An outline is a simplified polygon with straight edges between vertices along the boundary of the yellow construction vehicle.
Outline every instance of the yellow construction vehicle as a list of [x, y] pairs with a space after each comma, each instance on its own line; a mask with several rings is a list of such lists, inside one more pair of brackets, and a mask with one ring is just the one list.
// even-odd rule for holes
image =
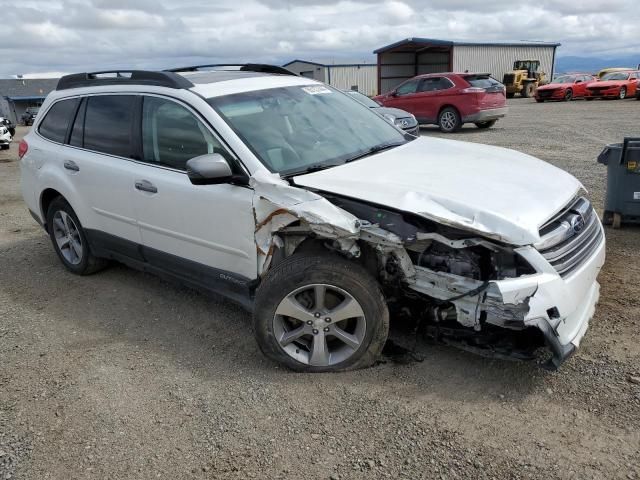
[[540, 60], [516, 60], [513, 67], [513, 71], [504, 75], [503, 80], [506, 90], [506, 94], [508, 98], [513, 98], [517, 93], [526, 98], [533, 97], [538, 86], [547, 83], [545, 72], [540, 70]]

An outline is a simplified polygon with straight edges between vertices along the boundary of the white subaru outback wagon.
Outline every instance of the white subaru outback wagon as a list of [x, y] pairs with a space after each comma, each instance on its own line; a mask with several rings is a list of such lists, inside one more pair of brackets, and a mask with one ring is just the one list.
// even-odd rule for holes
[[251, 64], [233, 67], [205, 66], [172, 71], [76, 74], [63, 77], [46, 100], [33, 127], [20, 146], [22, 192], [32, 216], [47, 230], [59, 259], [70, 272], [82, 275], [96, 272], [112, 260], [229, 297], [253, 312], [255, 336], [263, 353], [293, 369], [312, 372], [342, 370], [370, 365], [379, 358], [388, 333], [390, 317], [415, 326], [431, 338], [481, 353], [520, 358], [541, 358], [542, 347], [549, 349], [549, 367], [557, 367], [579, 347], [600, 294], [596, 278], [604, 260], [605, 242], [602, 226], [580, 183], [567, 173], [531, 156], [502, 148], [405, 134], [368, 108], [336, 89], [277, 67]]

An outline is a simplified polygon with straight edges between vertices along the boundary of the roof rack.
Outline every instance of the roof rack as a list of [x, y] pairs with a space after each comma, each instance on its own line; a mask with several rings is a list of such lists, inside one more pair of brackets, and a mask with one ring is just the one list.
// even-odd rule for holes
[[[160, 86], [178, 89], [187, 89], [195, 86], [188, 79], [171, 71], [117, 70], [111, 71], [103, 71], [87, 73], [79, 73], [67, 75], [60, 78], [56, 89], [61, 90], [92, 86], [115, 85], [145, 85]], [[104, 75], [114, 75], [116, 76], [101, 76]]]
[[179, 68], [164, 70], [167, 72], [196, 72], [208, 68], [216, 68], [220, 70], [224, 70], [224, 67], [240, 67], [236, 71], [244, 71], [276, 74], [297, 76], [296, 74], [283, 67], [265, 64], [258, 64], [248, 63], [246, 64], [213, 64], [190, 66]]

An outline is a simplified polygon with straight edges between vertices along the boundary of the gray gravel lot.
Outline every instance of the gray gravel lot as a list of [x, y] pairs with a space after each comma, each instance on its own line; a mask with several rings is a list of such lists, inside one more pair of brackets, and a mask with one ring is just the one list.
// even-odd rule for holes
[[[640, 478], [640, 356], [639, 229], [607, 230], [608, 258], [601, 276], [601, 302], [580, 351], [556, 373], [545, 372], [534, 365], [485, 359], [449, 348], [418, 344], [425, 361], [405, 363], [389, 358], [375, 368], [340, 374], [303, 375], [285, 371], [264, 359], [252, 338], [249, 315], [228, 301], [209, 297], [118, 265], [90, 277], [76, 277], [62, 269], [43, 231], [32, 221], [20, 197], [16, 141], [9, 152], [0, 152], [0, 479], [301, 478], [349, 479], [390, 478], [565, 479]], [[547, 160], [577, 176], [585, 184], [597, 208], [602, 208], [605, 168], [594, 161], [604, 144], [621, 140], [624, 135], [639, 135], [640, 103], [633, 100], [535, 104], [532, 100], [513, 99], [509, 116], [487, 132], [469, 126], [449, 138], [514, 148]], [[423, 128], [423, 135], [441, 135], [433, 128]]]

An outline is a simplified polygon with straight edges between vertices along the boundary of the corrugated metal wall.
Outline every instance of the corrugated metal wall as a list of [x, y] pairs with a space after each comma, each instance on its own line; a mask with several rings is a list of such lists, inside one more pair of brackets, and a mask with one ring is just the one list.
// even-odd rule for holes
[[389, 53], [383, 53], [379, 54], [381, 86], [380, 93], [384, 93], [390, 91], [398, 85], [407, 79], [415, 76], [415, 53], [410, 53], [393, 52]]
[[319, 81], [326, 83], [326, 68], [323, 66], [305, 62], [296, 61], [289, 64], [284, 67], [294, 73], [305, 77], [312, 78]]
[[410, 52], [390, 52], [379, 54], [380, 68], [380, 93], [385, 93], [390, 91], [406, 80], [413, 77], [417, 74], [444, 72], [449, 70], [449, 52], [424, 52], [417, 54]]
[[358, 66], [327, 66], [328, 74], [329, 84], [339, 89], [346, 90], [352, 89], [352, 87], [357, 87], [357, 90], [365, 95], [372, 96], [376, 94], [377, 86], [377, 65], [360, 65]]
[[453, 71], [460, 72], [468, 71], [479, 73], [489, 73], [501, 82], [504, 74], [512, 70], [514, 60], [540, 60], [542, 70], [550, 77], [552, 71], [554, 55], [554, 46], [477, 46], [455, 45], [453, 49]]

